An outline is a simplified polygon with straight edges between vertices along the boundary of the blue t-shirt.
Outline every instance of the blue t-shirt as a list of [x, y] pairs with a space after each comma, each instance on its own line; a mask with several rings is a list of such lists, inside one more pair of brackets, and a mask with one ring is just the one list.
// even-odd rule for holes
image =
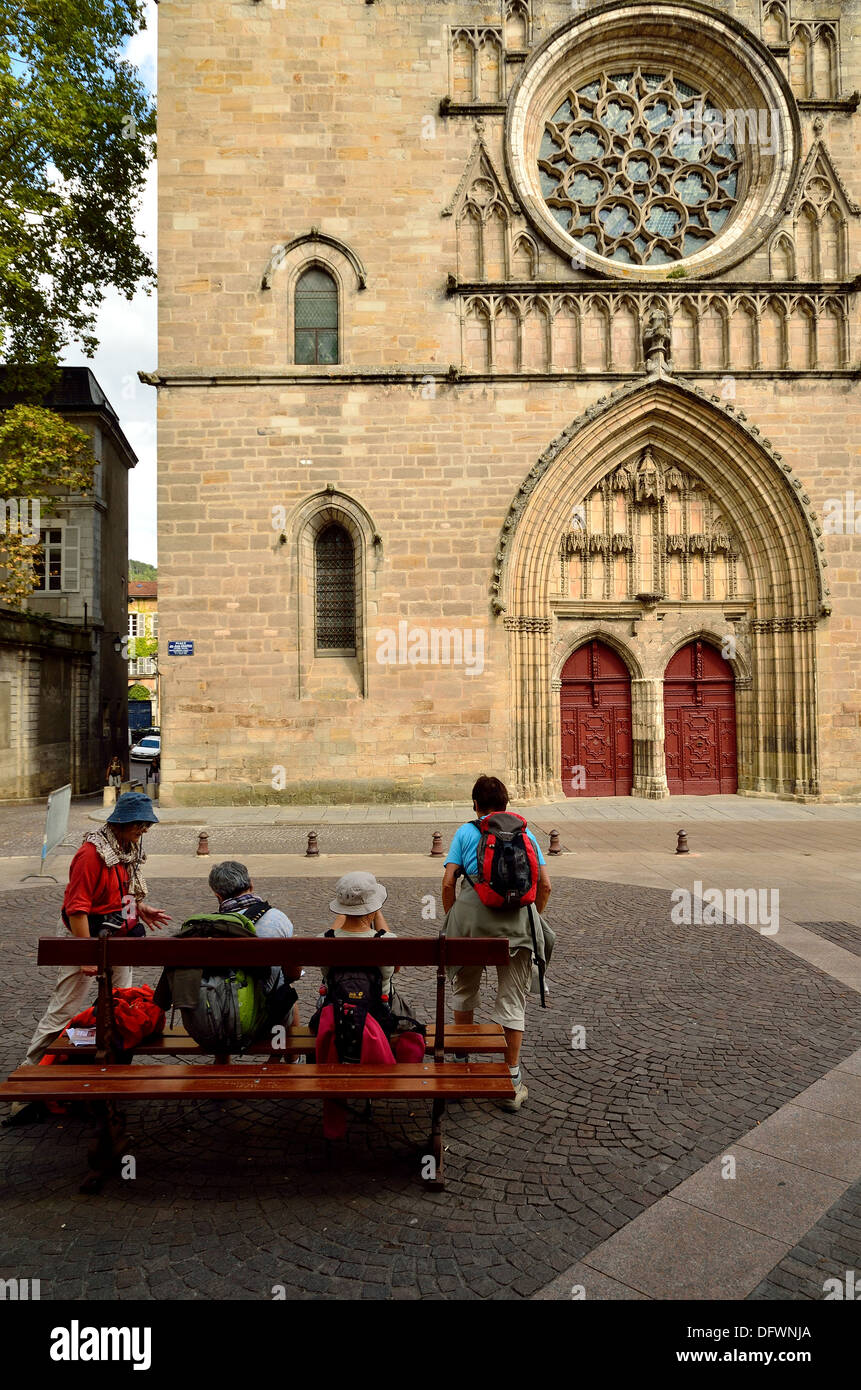
[[[477, 851], [481, 838], [481, 831], [471, 823], [465, 823], [459, 827], [454, 836], [445, 862], [460, 866], [472, 877], [476, 877], [478, 873]], [[527, 827], [526, 834], [535, 845], [539, 866], [544, 866], [545, 860], [539, 845], [531, 831]]]

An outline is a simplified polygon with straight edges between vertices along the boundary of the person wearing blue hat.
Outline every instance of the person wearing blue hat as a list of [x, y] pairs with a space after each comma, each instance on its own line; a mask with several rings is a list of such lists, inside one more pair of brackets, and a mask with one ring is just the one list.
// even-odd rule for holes
[[[151, 824], [158, 823], [150, 798], [138, 791], [121, 794], [105, 824], [86, 836], [71, 863], [57, 935], [96, 936], [106, 927], [117, 933], [143, 937], [147, 926], [160, 929], [172, 919], [166, 913], [145, 905], [147, 889], [142, 870], [146, 857], [141, 840]], [[37, 1064], [70, 1020], [86, 1006], [90, 977], [97, 973], [97, 966], [60, 967], [52, 996], [30, 1042], [23, 1065]], [[35, 1103], [13, 1104], [11, 1119], [19, 1115], [36, 1118], [39, 1107]], [[114, 971], [114, 988], [123, 988], [132, 985], [132, 969], [121, 968]]]

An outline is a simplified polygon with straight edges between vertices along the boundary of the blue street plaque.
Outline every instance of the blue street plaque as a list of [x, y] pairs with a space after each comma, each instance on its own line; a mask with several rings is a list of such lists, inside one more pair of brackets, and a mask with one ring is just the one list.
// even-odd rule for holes
[[189, 656], [194, 654], [194, 642], [190, 640], [182, 641], [168, 641], [168, 654], [172, 656]]

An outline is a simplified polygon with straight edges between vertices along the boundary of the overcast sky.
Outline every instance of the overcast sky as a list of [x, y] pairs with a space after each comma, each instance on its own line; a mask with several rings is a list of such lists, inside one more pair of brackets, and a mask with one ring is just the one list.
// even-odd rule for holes
[[[122, 428], [140, 461], [129, 475], [129, 557], [157, 564], [156, 483], [156, 390], [137, 381], [137, 370], [154, 371], [157, 362], [156, 294], [138, 294], [131, 302], [115, 292], [109, 292], [99, 316], [97, 332], [100, 345], [93, 358], [85, 358], [81, 352], [69, 348], [63, 361], [68, 365], [88, 365], [119, 416]], [[157, 7], [154, 0], [147, 0], [147, 28], [129, 42], [125, 55], [139, 67], [144, 82], [154, 94], [156, 85], [156, 61]], [[152, 165], [137, 220], [139, 235], [154, 263], [156, 258], [156, 172]]]

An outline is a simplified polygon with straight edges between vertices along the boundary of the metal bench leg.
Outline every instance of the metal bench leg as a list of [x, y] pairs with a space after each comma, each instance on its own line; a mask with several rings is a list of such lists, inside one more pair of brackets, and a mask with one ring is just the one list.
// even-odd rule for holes
[[445, 1110], [445, 1099], [439, 1097], [433, 1100], [432, 1119], [432, 1129], [430, 1141], [430, 1145], [435, 1167], [435, 1177], [427, 1180], [427, 1185], [430, 1190], [437, 1191], [443, 1190], [445, 1185], [443, 1162], [443, 1121]]
[[114, 1101], [94, 1102], [94, 1107], [100, 1119], [100, 1126], [89, 1148], [88, 1161], [90, 1168], [94, 1170], [82, 1183], [79, 1190], [83, 1193], [92, 1194], [100, 1192], [107, 1178], [111, 1175], [120, 1171], [123, 1152], [127, 1145], [126, 1115]]

